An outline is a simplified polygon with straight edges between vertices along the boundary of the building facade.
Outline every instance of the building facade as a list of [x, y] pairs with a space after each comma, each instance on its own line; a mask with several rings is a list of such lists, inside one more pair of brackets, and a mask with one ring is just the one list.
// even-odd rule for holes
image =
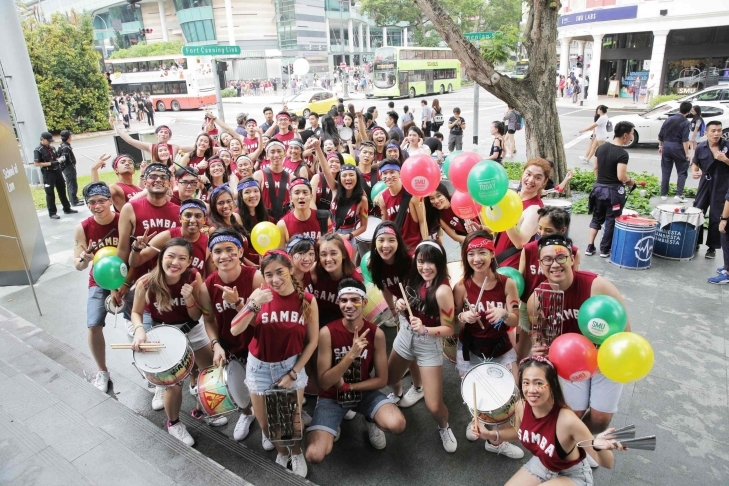
[[[729, 81], [729, 0], [720, 0], [709, 2], [690, 2], [683, 0], [563, 0], [558, 25], [560, 48], [560, 75], [573, 71], [590, 77], [589, 100], [608, 93], [611, 77], [616, 78], [620, 89], [615, 94], [628, 97], [628, 87], [640, 76], [643, 85], [655, 84], [655, 90], [660, 93], [688, 94], [720, 82]], [[576, 68], [577, 57], [583, 58], [583, 69]], [[570, 47], [577, 43], [577, 54], [570, 53]]]

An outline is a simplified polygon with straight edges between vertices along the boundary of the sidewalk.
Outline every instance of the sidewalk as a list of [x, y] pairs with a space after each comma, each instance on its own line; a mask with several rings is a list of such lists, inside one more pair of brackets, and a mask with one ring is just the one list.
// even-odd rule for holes
[[648, 104], [642, 102], [635, 104], [633, 103], [631, 98], [618, 98], [601, 95], [599, 96], [597, 101], [584, 99], [580, 99], [575, 103], [572, 102], [571, 98], [557, 98], [557, 106], [564, 108], [568, 107], [585, 108], [595, 108], [599, 105], [604, 105], [613, 110], [636, 112], [643, 112], [648, 110]]

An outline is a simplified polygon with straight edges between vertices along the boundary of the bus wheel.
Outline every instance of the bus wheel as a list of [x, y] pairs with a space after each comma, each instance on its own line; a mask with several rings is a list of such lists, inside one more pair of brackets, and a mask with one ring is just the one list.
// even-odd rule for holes
[[171, 103], [171, 109], [174, 111], [180, 111], [181, 108], [179, 103], [177, 100], [173, 100]]
[[444, 85], [440, 85], [440, 87], [439, 94], [442, 95], [446, 92], [445, 91]]
[[156, 105], [156, 111], [161, 112], [167, 111], [165, 105], [163, 101], [158, 101]]
[[449, 83], [448, 87], [448, 91], [449, 93], [453, 92], [453, 89], [452, 84]]
[[414, 98], [416, 94], [415, 90], [414, 88], [410, 88], [409, 93], [409, 98]]

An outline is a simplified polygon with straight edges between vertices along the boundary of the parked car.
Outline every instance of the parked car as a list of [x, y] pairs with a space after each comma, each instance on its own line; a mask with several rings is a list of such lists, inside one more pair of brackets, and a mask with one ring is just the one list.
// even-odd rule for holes
[[725, 83], [720, 83], [720, 84], [701, 90], [678, 99], [662, 103], [655, 107], [658, 108], [673, 102], [691, 101], [692, 103], [696, 101], [705, 102], [718, 102], [729, 105], [729, 84]]
[[290, 113], [307, 117], [313, 112], [322, 115], [327, 114], [333, 108], [337, 109], [338, 99], [335, 92], [324, 90], [318, 91], [305, 91], [297, 95], [286, 103]]
[[[663, 124], [666, 119], [679, 111], [679, 106], [682, 100], [672, 100], [644, 113], [610, 117], [610, 121], [615, 125], [621, 121], [629, 121], [635, 125], [633, 141], [625, 148], [630, 148], [635, 147], [638, 143], [647, 144], [658, 144], [658, 135]], [[701, 107], [702, 112], [702, 116], [707, 123], [712, 120], [718, 120], [722, 122], [723, 128], [723, 139], [729, 142], [729, 104], [725, 104], [717, 102], [699, 102], [694, 103]]]
[[[321, 87], [317, 86], [313, 86], [304, 89], [299, 92], [299, 94], [306, 93], [325, 91], [325, 89]], [[290, 95], [283, 98], [283, 103], [287, 103], [297, 96], [298, 95]]]

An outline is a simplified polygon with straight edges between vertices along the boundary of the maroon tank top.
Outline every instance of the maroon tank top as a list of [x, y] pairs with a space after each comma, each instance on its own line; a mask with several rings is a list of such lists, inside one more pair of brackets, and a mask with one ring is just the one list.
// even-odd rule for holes
[[[514, 247], [513, 243], [506, 232], [497, 233], [495, 245], [495, 255], [499, 255], [508, 249]], [[515, 253], [499, 264], [502, 267], [509, 266], [518, 270], [520, 258], [520, 251]], [[540, 208], [544, 206], [540, 196], [538, 194], [532, 198], [522, 201], [524, 211], [529, 207], [536, 205]]]
[[[467, 334], [475, 338], [479, 350], [485, 358], [502, 356], [513, 347], [507, 334], [509, 327], [503, 322], [498, 330], [489, 322], [485, 316], [489, 306], [502, 309], [507, 308], [505, 288], [506, 277], [499, 275], [499, 280], [493, 289], [484, 291], [479, 302], [480, 286], [476, 285], [471, 278], [463, 282], [467, 292], [466, 296], [469, 304], [476, 305], [476, 309], [481, 317], [480, 322], [483, 326], [483, 330], [478, 322], [471, 324], [463, 324]], [[468, 338], [462, 332], [458, 339], [464, 344]]]
[[251, 267], [241, 266], [241, 273], [235, 281], [226, 283], [221, 279], [217, 270], [208, 277], [205, 282], [211, 300], [221, 346], [229, 353], [238, 357], [246, 357], [248, 353], [248, 348], [254, 333], [254, 327], [249, 325], [245, 332], [237, 336], [233, 336], [231, 332], [231, 322], [238, 312], [235, 305], [228, 304], [223, 298], [223, 291], [215, 286], [215, 284], [223, 286], [236, 287], [240, 297], [247, 300], [253, 291], [252, 284], [257, 269]]
[[[84, 234], [84, 243], [88, 245], [90, 250], [94, 252], [103, 247], [110, 246], [118, 247], [119, 239], [118, 225], [120, 213], [115, 213], [113, 220], [109, 224], [103, 225], [96, 222], [92, 216], [81, 222]], [[97, 285], [93, 277], [93, 263], [89, 267], [89, 276], [88, 287], [91, 288]], [[110, 234], [112, 229], [117, 230]]]
[[298, 173], [302, 166], [304, 166], [304, 161], [299, 161], [295, 162], [288, 157], [285, 157], [283, 164], [283, 169], [291, 175], [290, 179], [293, 179], [294, 177], [298, 177]]
[[[543, 272], [539, 261], [538, 244], [538, 240], [527, 243], [523, 248], [525, 258], [525, 271], [523, 276], [525, 282], [523, 295], [521, 297], [522, 301], [526, 302], [540, 284], [547, 280]], [[577, 253], [578, 249], [575, 245], [572, 245], [573, 256]]]
[[[420, 318], [424, 326], [429, 327], [437, 327], [441, 326], [440, 315], [439, 311], [436, 316], [426, 315], [425, 312], [425, 299], [427, 291], [427, 287], [423, 284], [419, 290], [419, 302], [414, 305], [411, 303], [412, 312], [414, 316]], [[450, 285], [445, 283], [441, 285], [447, 286], [450, 290]]]
[[[402, 238], [407, 246], [413, 249], [422, 241], [419, 224], [415, 222], [410, 213], [410, 209], [408, 207], [407, 212], [402, 228], [400, 229]], [[401, 189], [397, 195], [392, 195], [389, 189], [385, 189], [381, 194], [383, 198], [387, 214], [382, 218], [391, 221], [395, 221], [397, 216], [404, 193], [404, 189]]]
[[316, 211], [311, 210], [309, 218], [304, 221], [299, 220], [295, 215], [294, 211], [288, 213], [282, 218], [289, 234], [289, 239], [293, 238], [294, 235], [300, 235], [309, 236], [315, 240], [321, 237], [321, 226], [317, 218]]
[[[332, 367], [336, 365], [350, 350], [354, 339], [354, 334], [345, 328], [341, 318], [325, 326], [329, 329], [331, 337], [332, 359]], [[374, 367], [375, 343], [375, 338], [377, 326], [365, 320], [363, 326], [358, 333], [360, 336], [369, 329], [368, 333], [365, 337], [368, 343], [365, 349], [360, 353], [361, 361], [361, 382], [370, 378], [369, 371]], [[319, 396], [325, 398], [336, 400], [337, 396], [337, 388], [334, 386], [326, 390], [320, 391]]]
[[285, 134], [279, 133], [275, 134], [273, 138], [281, 142], [282, 142], [285, 147], [285, 151], [287, 151], [289, 146], [289, 142], [295, 138], [295, 134], [293, 131], [289, 131]]
[[574, 278], [571, 285], [564, 293], [563, 310], [562, 314], [563, 322], [563, 329], [562, 334], [571, 333], [581, 333], [578, 324], [578, 316], [580, 307], [585, 301], [591, 297], [591, 288], [594, 281], [598, 276], [597, 274], [585, 271], [573, 271]]
[[[142, 236], [148, 227], [150, 235], [154, 232], [160, 233], [173, 228], [179, 226], [179, 206], [170, 202], [158, 207], [151, 204], [147, 198], [140, 198], [129, 202], [134, 212], [136, 221], [134, 229], [133, 236]], [[156, 266], [156, 257], [135, 269], [135, 279], [147, 272]]]
[[[208, 234], [200, 233], [198, 238], [195, 242], [191, 242], [193, 249], [192, 259], [190, 266], [196, 268], [203, 276], [205, 271], [205, 264], [207, 256], [207, 247], [209, 239]], [[182, 227], [174, 227], [169, 230], [171, 238], [182, 238]]]
[[[120, 182], [116, 182], [117, 186], [121, 188], [124, 194], [125, 200], [127, 202], [129, 202], [133, 196], [142, 191], [142, 189], [135, 185], [130, 185]], [[119, 213], [122, 209], [114, 207]]]
[[[304, 317], [301, 312], [301, 301], [296, 291], [284, 297], [273, 291], [273, 300], [261, 306], [261, 311], [257, 314], [253, 337], [249, 346], [249, 352], [259, 360], [268, 363], [281, 362], [302, 352], [305, 343], [307, 326]], [[313, 295], [305, 291], [305, 299], [310, 303], [313, 299]]]
[[337, 226], [336, 219], [337, 209], [337, 205], [336, 198], [334, 198], [331, 203], [331, 208], [330, 210], [332, 215], [335, 220], [335, 230], [344, 229], [354, 229], [360, 224], [361, 220], [360, 214], [358, 213], [357, 208], [359, 203], [357, 202], [353, 203], [345, 215], [344, 219], [341, 225]]
[[403, 298], [399, 283], [405, 284], [406, 276], [401, 279], [398, 275], [396, 265], [383, 264], [383, 276], [382, 281], [383, 287], [391, 293], [395, 299]]
[[172, 305], [171, 310], [167, 311], [161, 310], [158, 305], [156, 300], [156, 296], [148, 292], [148, 301], [145, 305], [145, 309], [151, 316], [153, 321], [165, 324], [181, 324], [193, 321], [189, 315], [186, 300], [181, 294], [181, 290], [184, 285], [193, 283], [198, 273], [194, 268], [188, 268], [176, 283], [168, 286], [172, 300]]
[[[320, 328], [334, 320], [343, 318], [337, 300], [338, 287], [341, 280], [334, 280], [327, 275], [325, 278], [318, 278], [316, 283], [311, 282], [311, 292], [317, 300], [319, 313], [319, 324]], [[350, 277], [364, 283], [361, 273], [356, 270]], [[343, 276], [342, 279], [349, 277]]]
[[317, 209], [324, 210], [329, 210], [333, 198], [331, 189], [328, 186], [326, 179], [321, 171], [319, 174], [319, 181], [318, 185], [316, 189], [316, 203]]
[[524, 400], [524, 414], [518, 432], [518, 437], [524, 447], [536, 457], [538, 458], [544, 467], [553, 472], [559, 472], [570, 468], [584, 460], [586, 455], [584, 449], [578, 448], [579, 454], [577, 459], [568, 461], [559, 457], [558, 450], [563, 450], [558, 443], [556, 431], [559, 414], [561, 409], [555, 405], [545, 417], [538, 419], [534, 416], [532, 408], [528, 402]]

